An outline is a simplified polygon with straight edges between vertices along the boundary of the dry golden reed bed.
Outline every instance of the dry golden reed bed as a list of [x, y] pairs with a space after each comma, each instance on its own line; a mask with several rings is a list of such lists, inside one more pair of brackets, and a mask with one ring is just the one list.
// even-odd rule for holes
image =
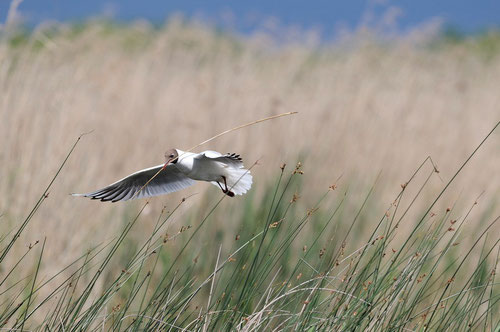
[[[0, 42], [0, 221], [6, 229], [24, 218], [78, 136], [83, 132], [94, 131], [83, 138], [28, 231], [22, 245], [47, 236], [46, 257], [58, 258], [46, 263], [45, 268], [60, 267], [67, 257], [73, 257], [89, 246], [110, 238], [140, 204], [134, 202], [107, 204], [68, 196], [72, 192], [86, 192], [103, 186], [141, 168], [162, 163], [164, 150], [171, 147], [188, 148], [228, 128], [263, 117], [296, 110], [298, 115], [257, 125], [224, 137], [201, 148], [242, 154], [247, 164], [261, 160], [253, 170], [256, 192], [265, 188], [283, 161], [293, 165], [299, 158], [304, 164], [304, 190], [319, 195], [338, 179], [341, 188], [357, 188], [351, 195], [362, 197], [381, 171], [377, 201], [388, 204], [412, 172], [428, 155], [432, 156], [444, 181], [448, 180], [467, 156], [500, 118], [500, 56], [485, 58], [465, 45], [433, 47], [415, 45], [403, 38], [386, 46], [365, 40], [354, 40], [346, 45], [325, 45], [315, 49], [294, 43], [277, 46], [255, 38], [244, 39], [218, 34], [200, 25], [174, 22], [155, 32], [143, 25], [115, 28], [99, 24], [89, 25], [79, 32], [71, 30], [54, 35], [36, 32], [29, 40], [13, 46], [6, 41]], [[500, 183], [500, 135], [497, 131], [458, 179], [444, 204], [451, 204], [459, 198], [465, 206], [471, 203], [484, 190], [485, 205], [498, 202]], [[200, 184], [181, 193], [152, 199], [148, 211], [154, 220], [164, 204], [171, 209], [181, 197], [194, 193], [217, 193], [216, 187]], [[238, 207], [246, 197], [223, 201], [225, 207]], [[187, 209], [201, 203], [204, 196], [198, 195], [190, 199]], [[436, 178], [430, 184], [431, 189], [438, 189], [444, 184]], [[209, 227], [230, 227], [223, 218]]]

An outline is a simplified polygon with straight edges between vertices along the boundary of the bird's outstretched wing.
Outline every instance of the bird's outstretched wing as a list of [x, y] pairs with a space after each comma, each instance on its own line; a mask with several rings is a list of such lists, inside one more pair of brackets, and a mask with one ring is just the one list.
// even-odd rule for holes
[[136, 194], [148, 180], [149, 180], [165, 165], [160, 165], [142, 170], [132, 174], [106, 187], [96, 191], [84, 194], [71, 194], [74, 196], [81, 196], [88, 197], [92, 199], [99, 199], [102, 201], [110, 201], [114, 202], [140, 198], [149, 197], [165, 194], [181, 190], [190, 186], [196, 182], [185, 176], [182, 172], [178, 170], [176, 165], [169, 165], [152, 180], [149, 184]]
[[231, 166], [235, 168], [243, 168], [243, 163], [242, 159], [239, 154], [232, 153], [228, 153], [224, 155], [218, 152], [214, 151], [205, 151], [199, 154], [199, 156], [203, 158], [204, 157], [208, 158], [214, 161], [220, 162], [226, 165]]

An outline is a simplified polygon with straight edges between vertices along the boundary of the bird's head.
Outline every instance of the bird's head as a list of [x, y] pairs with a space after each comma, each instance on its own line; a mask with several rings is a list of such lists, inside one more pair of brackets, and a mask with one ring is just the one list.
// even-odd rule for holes
[[166, 151], [165, 156], [166, 162], [164, 168], [169, 164], [172, 163], [172, 164], [176, 164], [178, 160], [178, 153], [176, 149], [173, 148]]

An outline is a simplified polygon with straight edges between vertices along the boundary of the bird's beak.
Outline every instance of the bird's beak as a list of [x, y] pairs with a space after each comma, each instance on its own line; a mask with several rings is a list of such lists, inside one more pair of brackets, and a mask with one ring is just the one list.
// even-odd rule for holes
[[163, 170], [170, 164], [179, 158], [177, 157], [173, 158], [171, 158], [167, 160], [162, 169]]

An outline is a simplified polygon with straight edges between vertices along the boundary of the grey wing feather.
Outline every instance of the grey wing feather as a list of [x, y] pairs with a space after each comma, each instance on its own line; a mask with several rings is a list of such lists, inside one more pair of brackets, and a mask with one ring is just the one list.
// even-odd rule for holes
[[159, 165], [136, 172], [106, 187], [96, 191], [84, 194], [71, 194], [74, 196], [82, 196], [103, 201], [112, 201], [112, 202], [149, 197], [166, 194], [184, 189], [195, 183], [195, 181], [189, 178], [179, 171], [175, 165], [169, 165], [161, 172], [144, 188], [136, 194], [148, 180], [150, 180], [164, 165]]
[[205, 151], [200, 154], [201, 155], [212, 160], [217, 161], [230, 166], [237, 168], [241, 168], [243, 167], [243, 163], [242, 159], [239, 154], [232, 153], [228, 153], [224, 155], [220, 154], [219, 152], [213, 151]]

